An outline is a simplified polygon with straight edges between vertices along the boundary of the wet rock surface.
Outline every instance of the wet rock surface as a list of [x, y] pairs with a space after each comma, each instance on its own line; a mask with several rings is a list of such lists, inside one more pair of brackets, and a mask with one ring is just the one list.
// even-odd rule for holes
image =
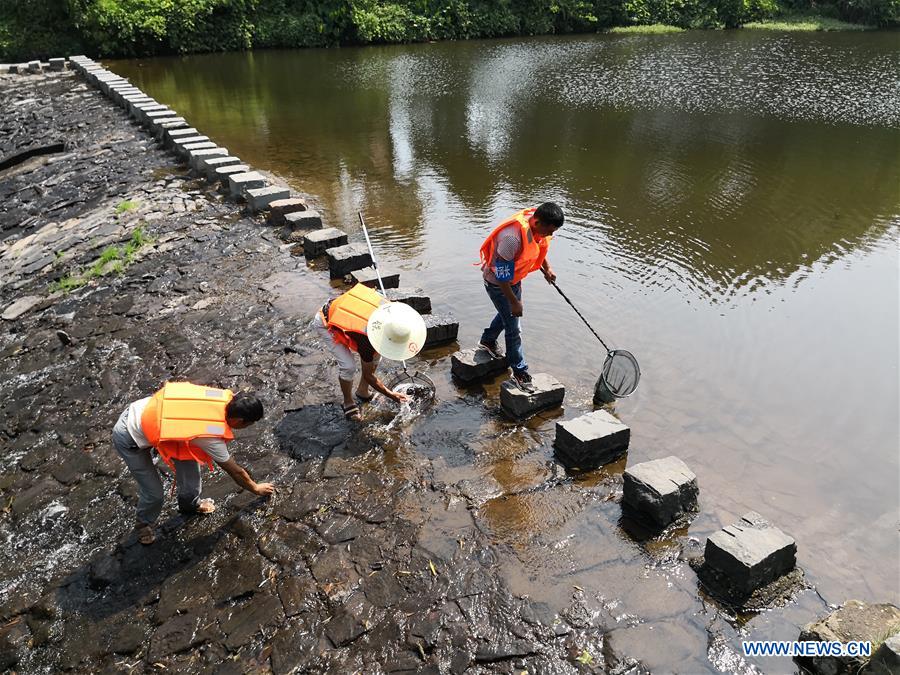
[[[29, 310], [0, 323], [0, 666], [22, 672], [228, 672], [637, 673], [666, 670], [756, 672], [735, 650], [743, 630], [701, 595], [684, 557], [691, 544], [683, 530], [647, 544], [631, 541], [619, 526], [623, 460], [591, 475], [568, 474], [552, 457], [553, 411], [511, 426], [486, 401], [484, 390], [460, 391], [450, 383], [450, 350], [417, 362], [438, 382], [438, 401], [425, 415], [411, 421], [390, 407], [364, 406], [365, 424], [347, 423], [337, 404], [334, 361], [308, 327], [312, 312], [334, 293], [326, 272], [289, 253], [295, 242], [245, 215], [215, 187], [191, 176], [163, 146], [70, 72], [0, 78], [0, 157], [64, 137], [67, 152], [28, 160], [1, 173], [0, 311], [28, 297]], [[163, 470], [167, 503], [152, 547], [140, 546], [132, 532], [135, 485], [109, 441], [111, 427], [126, 405], [176, 378], [257, 392], [267, 405], [264, 422], [238, 433], [233, 455], [256, 479], [274, 482], [279, 490], [269, 501], [241, 492], [223, 472], [204, 473], [204, 496], [215, 498], [218, 508], [210, 517], [184, 518], [168, 496], [172, 478]], [[119, 257], [102, 260], [111, 246]]]

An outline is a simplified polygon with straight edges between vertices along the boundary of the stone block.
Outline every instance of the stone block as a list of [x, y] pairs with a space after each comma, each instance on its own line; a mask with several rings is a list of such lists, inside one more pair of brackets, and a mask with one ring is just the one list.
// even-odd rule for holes
[[197, 142], [180, 144], [182, 154], [186, 154], [188, 155], [193, 151], [199, 150], [214, 149], [219, 147], [217, 144], [211, 141], [199, 141]]
[[174, 118], [167, 118], [160, 122], [156, 122], [151, 125], [151, 131], [154, 137], [159, 140], [162, 140], [163, 135], [167, 130], [187, 127], [188, 125], [186, 121], [183, 117], [176, 117]]
[[347, 244], [348, 240], [347, 234], [335, 228], [326, 228], [311, 232], [305, 236], [303, 240], [304, 254], [307, 258], [314, 258], [325, 254], [326, 250]]
[[132, 115], [138, 122], [143, 123], [147, 120], [147, 115], [152, 112], [169, 110], [167, 106], [159, 103], [140, 103], [132, 106]]
[[51, 70], [58, 71], [64, 71], [66, 63], [66, 58], [56, 57], [58, 58], [49, 58], [49, 66]]
[[144, 118], [145, 124], [150, 124], [154, 122], [161, 122], [165, 119], [178, 117], [178, 113], [175, 111], [167, 108], [165, 109], [146, 112]]
[[29, 73], [40, 73], [42, 69], [40, 61], [35, 60], [28, 62], [27, 66]]
[[806, 625], [800, 633], [799, 640], [803, 642], [837, 642], [868, 641], [874, 644], [889, 635], [883, 646], [874, 651], [867, 666], [865, 657], [837, 656], [825, 656], [801, 658], [796, 659], [808, 670], [818, 675], [854, 674], [859, 673], [866, 675], [894, 675], [900, 672], [900, 611], [893, 603], [870, 604], [855, 600], [850, 600], [824, 618]]
[[[171, 147], [175, 142], [177, 140], [202, 136], [193, 126], [184, 128], [166, 131], [164, 135], [164, 139], [166, 147]], [[203, 137], [204, 141], [208, 139], [208, 137]]]
[[492, 356], [486, 350], [478, 348], [459, 351], [451, 355], [451, 372], [453, 376], [465, 383], [475, 382], [504, 372], [508, 370], [508, 366], [505, 356], [497, 358]]
[[598, 410], [573, 419], [557, 423], [554, 446], [561, 460], [569, 466], [583, 468], [597, 467], [612, 461], [627, 451], [630, 438], [630, 428], [605, 410]]
[[[350, 275], [352, 279], [353, 283], [359, 283], [375, 289], [380, 290], [378, 278], [374, 267], [368, 267], [353, 271]], [[389, 268], [379, 268], [381, 279], [385, 289], [394, 289], [399, 287], [399, 283], [400, 275], [399, 271], [393, 270]]]
[[[190, 145], [194, 145], [198, 143], [210, 142], [208, 137], [194, 134], [196, 135], [184, 135], [173, 138], [170, 144], [171, 149], [177, 154], [184, 155], [188, 153], [186, 146]], [[211, 145], [215, 148], [215, 143]]]
[[229, 178], [234, 175], [250, 172], [250, 168], [248, 165], [238, 164], [215, 168], [215, 177], [212, 182], [216, 182], [220, 181], [225, 185], [226, 191], [229, 186]]
[[430, 314], [432, 307], [430, 298], [422, 289], [408, 289], [396, 288], [394, 289], [388, 289], [386, 296], [389, 300], [407, 304], [421, 314]]
[[200, 160], [200, 170], [205, 173], [208, 180], [212, 182], [218, 179], [218, 175], [216, 173], [216, 169], [229, 166], [234, 166], [240, 164], [241, 160], [234, 156], [221, 156], [205, 157]]
[[216, 157], [225, 157], [229, 156], [228, 149], [219, 147], [193, 150], [188, 152], [188, 163], [191, 168], [197, 171], [202, 171], [201, 160]]
[[350, 243], [327, 249], [326, 253], [328, 260], [330, 279], [341, 279], [353, 271], [372, 265], [372, 259], [366, 245], [361, 243]]
[[772, 525], [756, 512], [747, 512], [739, 522], [728, 526], [710, 536], [707, 540], [704, 555], [706, 565], [727, 579], [728, 585], [739, 593], [751, 594], [757, 589], [793, 570], [796, 564], [796, 545], [794, 539]]
[[289, 189], [278, 186], [265, 186], [265, 187], [253, 189], [248, 189], [245, 194], [245, 198], [250, 208], [254, 212], [258, 212], [266, 209], [272, 201], [288, 199], [290, 195]]
[[633, 509], [660, 527], [665, 527], [684, 514], [697, 511], [698, 487], [696, 477], [683, 461], [673, 455], [661, 459], [645, 462], [629, 467], [624, 473], [623, 504]]
[[[267, 218], [267, 223], [272, 226], [281, 226], [285, 225], [285, 216], [292, 213], [307, 211], [307, 205], [304, 200], [297, 198], [288, 198], [286, 199], [276, 200], [269, 204], [269, 212]], [[320, 222], [319, 227], [322, 227]]]
[[548, 374], [536, 373], [532, 375], [535, 391], [531, 394], [520, 389], [512, 380], [502, 383], [500, 391], [500, 400], [502, 409], [513, 418], [522, 419], [529, 417], [540, 411], [560, 406], [563, 402], [565, 394], [565, 388], [556, 378]]
[[246, 190], [264, 187], [266, 184], [265, 178], [259, 173], [254, 171], [243, 173], [235, 174], [228, 176], [229, 193], [231, 197], [240, 200], [244, 199], [243, 195]]
[[443, 314], [434, 314], [423, 316], [425, 323], [427, 332], [426, 333], [425, 348], [454, 341], [458, 336], [459, 323], [450, 313]]
[[311, 210], [295, 210], [283, 216], [284, 223], [293, 230], [314, 229], [321, 229], [323, 225], [321, 217], [317, 211]]
[[18, 74], [20, 68], [19, 64], [9, 64], [7, 68], [7, 72], [11, 74]]

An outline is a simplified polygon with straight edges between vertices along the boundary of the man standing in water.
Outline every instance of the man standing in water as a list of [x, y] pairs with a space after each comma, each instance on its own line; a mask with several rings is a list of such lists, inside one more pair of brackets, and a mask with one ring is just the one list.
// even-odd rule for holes
[[182, 382], [169, 382], [152, 396], [134, 402], [122, 413], [113, 429], [112, 443], [138, 484], [137, 522], [135, 532], [141, 544], [148, 545], [155, 541], [154, 525], [161, 513], [163, 502], [163, 486], [151, 454], [153, 447], [175, 475], [179, 511], [187, 515], [212, 513], [216, 508], [212, 499], [200, 499], [201, 486], [200, 465], [207, 464], [212, 471], [214, 461], [241, 487], [261, 496], [274, 494], [275, 487], [268, 483], [256, 483], [245, 470], [232, 459], [225, 445], [235, 438], [231, 430], [249, 427], [263, 417], [263, 405], [256, 396]]
[[546, 259], [551, 237], [564, 221], [564, 213], [558, 205], [552, 202], [546, 202], [535, 208], [527, 208], [515, 214], [495, 228], [481, 246], [480, 253], [485, 288], [497, 312], [489, 327], [484, 330], [479, 345], [497, 358], [503, 355], [498, 350], [497, 340], [501, 332], [505, 333], [506, 357], [516, 383], [520, 389], [529, 393], [535, 391], [524, 355], [520, 329], [520, 318], [523, 314], [521, 282], [531, 272], [540, 269], [549, 283], [555, 281], [556, 276]]

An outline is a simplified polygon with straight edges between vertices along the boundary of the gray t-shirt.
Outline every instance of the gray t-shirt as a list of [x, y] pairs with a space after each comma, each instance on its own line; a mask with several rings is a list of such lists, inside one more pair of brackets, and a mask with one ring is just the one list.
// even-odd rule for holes
[[[126, 428], [139, 448], [148, 448], [152, 446], [144, 434], [141, 425], [141, 416], [152, 397], [146, 397], [130, 404], [126, 422]], [[204, 451], [217, 463], [227, 462], [230, 458], [226, 442], [219, 438], [200, 438], [192, 440], [192, 444]]]
[[490, 261], [482, 267], [483, 277], [486, 282], [497, 285], [498, 281], [493, 268], [496, 263], [498, 258], [507, 261], [514, 261], [521, 251], [522, 247], [521, 236], [521, 226], [517, 223], [513, 223], [500, 231], [497, 236], [494, 260]]

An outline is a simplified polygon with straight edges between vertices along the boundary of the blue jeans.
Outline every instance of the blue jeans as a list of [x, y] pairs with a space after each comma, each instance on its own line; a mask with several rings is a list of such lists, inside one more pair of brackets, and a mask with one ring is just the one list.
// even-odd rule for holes
[[[164, 495], [162, 483], [157, 469], [154, 464], [150, 448], [139, 448], [127, 429], [128, 408], [119, 417], [112, 433], [112, 444], [125, 463], [138, 485], [138, 502], [136, 510], [137, 519], [140, 523], [153, 524], [157, 521], [162, 511]], [[194, 461], [175, 460], [178, 508], [184, 513], [195, 513], [201, 490], [200, 464]]]
[[[501, 332], [505, 333], [506, 356], [508, 364], [517, 372], [525, 371], [528, 367], [523, 354], [520, 324], [520, 318], [512, 315], [509, 302], [499, 286], [485, 282], [486, 291], [498, 312], [487, 329], [485, 329], [481, 337], [481, 342], [490, 343], [496, 342]], [[511, 286], [514, 296], [521, 301], [521, 282]]]

